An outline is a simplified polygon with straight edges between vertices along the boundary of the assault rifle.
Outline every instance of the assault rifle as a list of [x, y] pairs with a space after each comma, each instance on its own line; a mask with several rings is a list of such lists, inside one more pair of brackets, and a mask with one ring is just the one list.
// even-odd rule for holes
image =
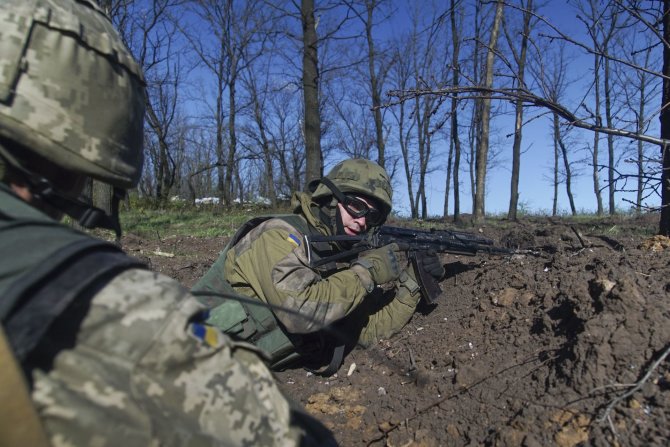
[[[407, 250], [408, 257], [414, 268], [415, 275], [420, 287], [422, 295], [428, 304], [436, 304], [437, 298], [441, 292], [438, 281], [426, 272], [422, 266], [427, 252], [446, 253], [471, 256], [481, 253], [504, 255], [511, 255], [515, 251], [504, 248], [496, 247], [491, 239], [461, 231], [431, 229], [427, 231], [415, 229], [389, 226], [383, 226], [374, 234], [354, 236], [342, 235], [329, 236], [315, 235], [305, 236], [304, 239], [309, 266], [315, 268], [339, 261], [352, 259], [361, 252], [393, 243], [398, 243], [402, 248]], [[323, 256], [328, 253], [331, 242], [342, 242], [351, 245], [350, 249]]]

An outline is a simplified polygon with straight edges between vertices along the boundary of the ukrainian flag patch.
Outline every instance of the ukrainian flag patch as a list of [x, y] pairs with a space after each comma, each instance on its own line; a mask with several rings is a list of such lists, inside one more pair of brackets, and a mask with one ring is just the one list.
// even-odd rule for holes
[[192, 332], [196, 337], [204, 342], [211, 347], [215, 347], [218, 346], [219, 332], [218, 330], [210, 326], [196, 323], [192, 325]]
[[299, 238], [293, 234], [289, 234], [289, 235], [287, 238], [288, 241], [294, 244], [298, 247], [301, 245], [301, 242]]

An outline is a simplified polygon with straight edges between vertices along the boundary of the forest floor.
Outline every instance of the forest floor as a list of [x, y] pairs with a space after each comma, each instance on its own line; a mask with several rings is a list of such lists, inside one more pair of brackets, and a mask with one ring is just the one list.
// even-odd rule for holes
[[[509, 256], [442, 256], [447, 272], [438, 306], [423, 307], [400, 333], [368, 349], [354, 349], [336, 375], [327, 379], [296, 369], [276, 373], [282, 388], [330, 428], [342, 446], [561, 446], [666, 446], [670, 441], [670, 329], [670, 239], [654, 236], [658, 215], [592, 221], [527, 217], [515, 224], [506, 221], [459, 228], [493, 239], [497, 245], [521, 249], [526, 253]], [[189, 286], [205, 273], [225, 244], [226, 238], [198, 238], [186, 236], [167, 236], [152, 241], [128, 233], [122, 241], [126, 251], [149, 262], [151, 266]]]

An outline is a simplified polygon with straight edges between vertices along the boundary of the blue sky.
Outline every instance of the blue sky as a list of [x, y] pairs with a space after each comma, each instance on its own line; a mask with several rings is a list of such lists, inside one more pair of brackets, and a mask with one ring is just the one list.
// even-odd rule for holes
[[[523, 135], [519, 201], [521, 209], [532, 212], [550, 212], [552, 207], [552, 186], [550, 178], [552, 174], [553, 148], [551, 123], [548, 115], [536, 119], [525, 126]], [[492, 143], [501, 153], [497, 165], [489, 169], [486, 191], [486, 213], [505, 214], [509, 205], [512, 137], [506, 137], [513, 130], [512, 106], [508, 103], [496, 103], [508, 110], [508, 114], [495, 117], [492, 122]], [[565, 105], [578, 114], [578, 99], [587, 95], [592, 77], [593, 57], [571, 47], [575, 56], [570, 65], [568, 76], [574, 80]], [[564, 32], [573, 38], [588, 41], [584, 34], [584, 26], [576, 17], [577, 12], [570, 1], [554, 0], [545, 3], [539, 12]], [[410, 28], [409, 21], [411, 14], [402, 8], [410, 7], [421, 8], [421, 18], [428, 21], [428, 4], [444, 10], [449, 2], [442, 0], [390, 0], [398, 10], [386, 25], [387, 36], [395, 36]], [[573, 193], [577, 211], [595, 211], [596, 203], [590, 166], [582, 163], [573, 174]], [[433, 159], [432, 165], [436, 170], [428, 179], [427, 187], [429, 203], [429, 216], [441, 216], [443, 211], [445, 185], [444, 170], [439, 168], [446, 165], [445, 154]], [[198, 87], [183, 97], [191, 105], [187, 108], [200, 111], [193, 116], [202, 115], [202, 100], [207, 89], [207, 82], [198, 82], [200, 77], [207, 79], [210, 75], [200, 68], [190, 73], [191, 81]], [[593, 143], [593, 133], [585, 130], [574, 129], [568, 142], [572, 160], [590, 157], [585, 148]], [[401, 167], [394, 183], [394, 209], [404, 216], [410, 213], [403, 171]], [[461, 171], [461, 213], [470, 213], [472, 202], [467, 171]], [[569, 211], [569, 204], [564, 185], [559, 185], [558, 211], [564, 213]], [[447, 154], [448, 142], [434, 140], [433, 152]], [[626, 210], [631, 207], [622, 199], [634, 197], [618, 193], [616, 203], [619, 210]], [[526, 108], [525, 120], [541, 114], [544, 110], [537, 108]], [[326, 160], [326, 171], [344, 156], [333, 155]], [[601, 162], [605, 161], [605, 138], [601, 137]], [[650, 134], [657, 135], [657, 118], [654, 118]], [[607, 191], [603, 191], [603, 204], [607, 210]], [[657, 107], [661, 103], [658, 97], [649, 108]], [[606, 173], [601, 172], [601, 187], [605, 186], [604, 180]], [[485, 3], [484, 8], [494, 8], [494, 2]], [[627, 140], [619, 139], [619, 145], [630, 144]], [[506, 46], [502, 35], [498, 44]], [[470, 0], [465, 0], [465, 4], [471, 6], [474, 2]], [[388, 112], [386, 118], [390, 123], [393, 119]], [[453, 209], [453, 197], [450, 201], [450, 214]], [[656, 148], [650, 148], [650, 153], [657, 154]], [[659, 205], [657, 199], [648, 205]], [[281, 68], [283, 61], [276, 64]], [[391, 151], [398, 148], [388, 147]]]
[[[551, 181], [553, 161], [553, 143], [550, 116], [538, 118], [524, 127], [522, 149], [519, 204], [525, 211], [550, 213], [552, 208], [553, 188]], [[491, 141], [496, 140], [501, 153], [498, 165], [489, 170], [487, 181], [486, 213], [502, 214], [507, 212], [510, 198], [511, 152], [513, 137], [505, 137], [513, 131], [513, 117], [509, 115], [495, 118], [491, 124], [496, 128], [497, 136], [492, 136]], [[571, 37], [589, 42], [584, 33], [584, 26], [577, 18], [577, 10], [565, 1], [550, 1], [539, 12], [558, 28]], [[577, 99], [585, 95], [593, 78], [593, 57], [570, 46], [574, 59], [570, 65], [568, 76], [575, 80], [568, 93], [568, 106], [574, 109], [578, 103]], [[578, 212], [594, 212], [597, 207], [590, 164], [576, 165], [572, 185], [573, 198]], [[443, 172], [435, 172], [428, 180], [429, 216], [442, 216], [444, 203], [445, 180]], [[572, 159], [592, 157], [586, 148], [593, 144], [593, 133], [585, 130], [572, 129], [569, 147], [572, 152]], [[403, 178], [395, 188], [394, 207], [402, 215], [409, 214], [409, 203]], [[461, 173], [461, 213], [471, 213], [471, 198], [467, 173]], [[565, 185], [559, 185], [558, 209], [560, 213], [569, 213], [570, 208]], [[630, 209], [630, 204], [625, 202], [624, 198], [634, 200], [634, 194], [616, 193], [616, 209], [623, 211]], [[607, 157], [605, 137], [601, 135], [600, 146], [600, 161], [604, 163]], [[526, 108], [525, 119], [541, 114], [542, 110], [538, 108]], [[401, 14], [392, 28], [405, 27], [406, 15]], [[658, 119], [654, 117], [650, 134], [658, 135]], [[607, 212], [608, 206], [607, 189], [602, 191], [603, 206]], [[601, 188], [606, 186], [606, 171], [600, 171]], [[656, 206], [661, 202], [655, 196], [646, 204]], [[631, 145], [631, 141], [619, 139], [618, 146]], [[631, 169], [630, 164], [620, 163], [620, 169]], [[436, 152], [446, 152], [446, 147], [436, 147]], [[650, 147], [648, 152], [654, 156], [657, 149]], [[512, 107], [503, 104], [511, 114]], [[453, 199], [450, 199], [450, 208], [453, 209]], [[660, 96], [656, 102], [660, 103]]]

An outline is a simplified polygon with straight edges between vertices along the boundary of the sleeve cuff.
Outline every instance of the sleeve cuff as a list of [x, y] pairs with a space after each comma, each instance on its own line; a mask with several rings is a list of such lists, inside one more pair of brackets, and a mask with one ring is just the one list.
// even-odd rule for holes
[[405, 287], [410, 293], [412, 296], [416, 294], [421, 290], [419, 285], [406, 270], [403, 270], [399, 278], [399, 283], [401, 287]]
[[350, 268], [359, 279], [361, 283], [367, 292], [370, 293], [374, 290], [375, 284], [368, 270], [363, 266], [359, 264], [355, 264]]

